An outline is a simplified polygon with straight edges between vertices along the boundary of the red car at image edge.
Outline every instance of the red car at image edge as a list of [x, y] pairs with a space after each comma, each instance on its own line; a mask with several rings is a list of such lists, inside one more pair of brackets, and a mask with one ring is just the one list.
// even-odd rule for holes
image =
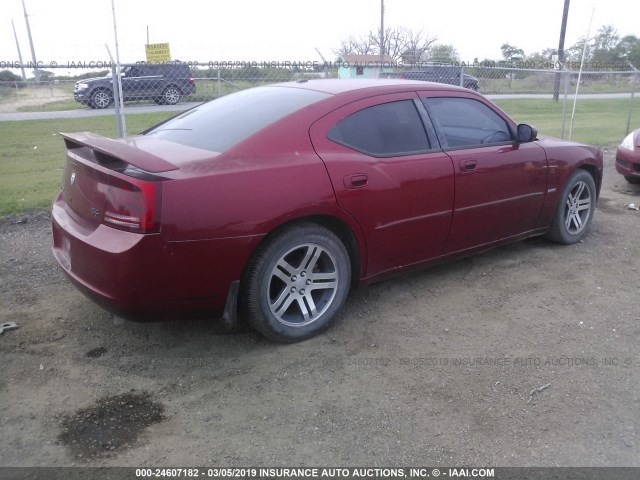
[[200, 316], [221, 317], [231, 329], [242, 319], [270, 339], [289, 343], [312, 337], [327, 328], [338, 315], [351, 289], [392, 275], [406, 268], [422, 267], [538, 234], [567, 245], [582, 239], [593, 217], [603, 174], [602, 152], [596, 147], [539, 137], [532, 126], [517, 123], [481, 94], [454, 86], [410, 80], [303, 80], [245, 90], [192, 108], [138, 135], [116, 140], [89, 133], [62, 134], [68, 151], [62, 186], [52, 205], [53, 253], [74, 286], [115, 315], [136, 320], [158, 320]]
[[632, 184], [640, 184], [640, 128], [626, 136], [616, 150], [616, 162], [615, 166], [618, 173], [622, 174], [627, 181]]

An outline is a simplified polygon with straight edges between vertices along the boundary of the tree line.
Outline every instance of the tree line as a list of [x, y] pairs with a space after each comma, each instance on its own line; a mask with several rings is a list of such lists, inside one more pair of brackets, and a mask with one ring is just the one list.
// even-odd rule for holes
[[[586, 65], [603, 70], [628, 70], [632, 67], [640, 69], [640, 38], [634, 35], [621, 36], [613, 26], [606, 25], [599, 28], [594, 36], [587, 41], [583, 36], [576, 44], [565, 50], [564, 60], [573, 65], [580, 63], [586, 42], [585, 59]], [[384, 53], [400, 63], [407, 65], [424, 62], [456, 63], [461, 61], [455, 45], [438, 43], [436, 36], [432, 36], [403, 27], [387, 27], [384, 36]], [[521, 48], [506, 42], [500, 46], [502, 58], [496, 59], [473, 59], [473, 63], [501, 66], [519, 66], [523, 64], [540, 65], [551, 62], [558, 51], [553, 47], [527, 54]], [[364, 36], [344, 38], [334, 52], [338, 59], [345, 55], [381, 55], [380, 30], [372, 31]]]

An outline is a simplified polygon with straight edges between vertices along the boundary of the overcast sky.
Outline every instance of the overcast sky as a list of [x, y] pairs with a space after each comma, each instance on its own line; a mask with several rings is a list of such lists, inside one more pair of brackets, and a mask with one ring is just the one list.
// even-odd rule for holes
[[[188, 61], [253, 60], [259, 61], [284, 60], [319, 60], [315, 46], [331, 61], [335, 58], [334, 51], [345, 37], [363, 35], [380, 27], [380, 0], [325, 0], [318, 2], [299, 0], [269, 0], [257, 1], [235, 0], [191, 0], [187, 1], [115, 0], [121, 62], [144, 60], [147, 24], [151, 43], [169, 42], [173, 59]], [[385, 0], [385, 25], [408, 27], [438, 38], [439, 43], [454, 44], [463, 61], [501, 58], [500, 46], [506, 42], [523, 49], [527, 54], [550, 47], [557, 47], [564, 0], [511, 1], [507, 0], [436, 1], [432, 0]], [[108, 60], [105, 43], [113, 49], [114, 41], [111, 0], [25, 0], [38, 61]], [[595, 6], [594, 30], [603, 25], [613, 25], [621, 35], [633, 34], [640, 37], [640, 3], [636, 0], [571, 0], [566, 43], [568, 48], [586, 34], [592, 10]], [[24, 61], [31, 59], [21, 0], [2, 0], [0, 19], [0, 62], [18, 60], [11, 23], [14, 19]]]

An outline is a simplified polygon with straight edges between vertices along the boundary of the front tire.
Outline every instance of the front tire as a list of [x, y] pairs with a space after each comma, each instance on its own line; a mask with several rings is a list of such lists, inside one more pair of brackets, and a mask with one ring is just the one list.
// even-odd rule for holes
[[351, 281], [351, 272], [349, 256], [342, 242], [333, 232], [316, 224], [306, 223], [288, 228], [267, 242], [256, 254], [248, 267], [244, 290], [249, 321], [252, 327], [270, 339], [278, 342], [291, 343], [307, 339], [316, 335], [330, 326], [343, 306], [348, 295]]
[[113, 100], [112, 95], [106, 90], [100, 90], [96, 91], [92, 93], [91, 98], [89, 104], [91, 108], [98, 109], [104, 109], [108, 107], [112, 104]]
[[559, 203], [550, 228], [546, 235], [548, 239], [561, 244], [574, 244], [583, 238], [592, 220], [596, 204], [596, 186], [593, 178], [587, 171], [579, 169], [570, 176], [561, 194]]

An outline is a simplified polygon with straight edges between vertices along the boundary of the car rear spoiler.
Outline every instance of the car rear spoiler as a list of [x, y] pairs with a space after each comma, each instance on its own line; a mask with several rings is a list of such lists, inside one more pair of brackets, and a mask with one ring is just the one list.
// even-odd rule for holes
[[178, 170], [177, 166], [155, 155], [137, 147], [135, 138], [113, 139], [92, 133], [88, 132], [80, 132], [78, 133], [59, 133], [65, 140], [66, 148], [70, 150], [85, 147], [92, 149], [97, 154], [96, 157], [100, 163], [105, 163], [105, 160], [100, 161], [100, 157], [108, 156], [109, 161], [118, 160], [134, 166], [144, 171], [152, 173], [157, 173]]

